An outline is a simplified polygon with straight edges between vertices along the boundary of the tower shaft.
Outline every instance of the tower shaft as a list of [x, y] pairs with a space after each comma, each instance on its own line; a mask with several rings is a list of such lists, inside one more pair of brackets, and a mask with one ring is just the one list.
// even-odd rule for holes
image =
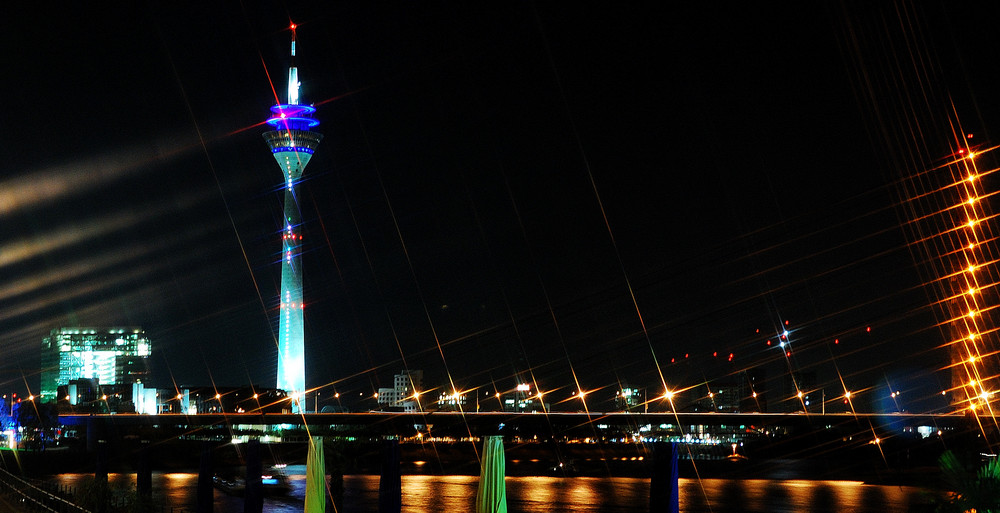
[[276, 387], [286, 391], [293, 395], [305, 391], [304, 360], [304, 308], [302, 288], [302, 259], [301, 255], [302, 237], [300, 231], [301, 217], [294, 186], [298, 179], [286, 177], [286, 185], [284, 193], [284, 217], [285, 227], [282, 233], [281, 278], [279, 305], [278, 366]]

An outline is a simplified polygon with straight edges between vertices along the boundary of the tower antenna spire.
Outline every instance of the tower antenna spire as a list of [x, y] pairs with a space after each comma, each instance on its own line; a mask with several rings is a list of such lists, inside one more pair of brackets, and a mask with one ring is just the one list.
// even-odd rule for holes
[[292, 34], [290, 50], [290, 61], [288, 79], [288, 85], [287, 104], [292, 105], [299, 105], [299, 88], [300, 84], [297, 77], [297, 68], [295, 63], [296, 47], [296, 31], [297, 25], [291, 22], [290, 27]]

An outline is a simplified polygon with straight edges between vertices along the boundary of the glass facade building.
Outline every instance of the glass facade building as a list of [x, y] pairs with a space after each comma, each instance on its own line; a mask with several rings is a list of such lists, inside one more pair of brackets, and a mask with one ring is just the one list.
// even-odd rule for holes
[[97, 379], [99, 384], [118, 385], [134, 383], [148, 383], [150, 375], [149, 360], [151, 345], [142, 328], [134, 327], [93, 328], [88, 327], [65, 327], [52, 330], [42, 343], [42, 366], [40, 395], [43, 401], [56, 399], [58, 387], [79, 379]]

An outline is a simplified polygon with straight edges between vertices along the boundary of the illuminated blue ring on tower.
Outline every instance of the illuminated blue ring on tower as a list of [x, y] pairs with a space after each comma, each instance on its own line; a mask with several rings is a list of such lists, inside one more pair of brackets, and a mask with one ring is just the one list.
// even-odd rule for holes
[[309, 118], [297, 117], [271, 117], [266, 122], [278, 130], [285, 129], [308, 130], [317, 126], [321, 123], [317, 120]]
[[265, 121], [277, 130], [284, 129], [308, 130], [317, 126], [321, 123], [310, 116], [317, 111], [314, 107], [306, 105], [296, 105], [281, 104], [270, 107], [270, 111], [275, 115]]
[[272, 149], [272, 153], [291, 152], [298, 152], [310, 154], [314, 154], [314, 149], [306, 147], [277, 147]]
[[270, 109], [273, 114], [280, 117], [283, 113], [286, 116], [300, 116], [298, 115], [310, 116], [316, 112], [316, 108], [308, 105], [288, 104], [279, 104], [271, 107]]

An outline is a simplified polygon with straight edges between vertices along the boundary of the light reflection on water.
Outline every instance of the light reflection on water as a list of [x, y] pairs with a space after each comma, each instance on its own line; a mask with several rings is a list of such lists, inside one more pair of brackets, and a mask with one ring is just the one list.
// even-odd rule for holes
[[[685, 512], [729, 512], [734, 511], [778, 513], [833, 512], [845, 511], [903, 513], [911, 510], [914, 505], [926, 503], [927, 498], [920, 488], [870, 485], [852, 481], [740, 480], [718, 479], [680, 479], [680, 511]], [[540, 477], [507, 477], [507, 502], [511, 511], [526, 513], [546, 513], [558, 511], [617, 513], [647, 512], [649, 505], [649, 480], [640, 478]], [[403, 513], [453, 513], [473, 510], [478, 484], [478, 476], [403, 475]], [[197, 473], [153, 473], [153, 498], [169, 512], [171, 507], [193, 511], [196, 503]], [[377, 510], [378, 476], [345, 475], [344, 511], [373, 512]], [[302, 512], [305, 489], [304, 466], [289, 466], [287, 470], [293, 488], [290, 497], [265, 499], [264, 512]], [[218, 513], [243, 512], [243, 499], [215, 490], [214, 511]], [[53, 481], [65, 486], [79, 486], [89, 475], [63, 474], [55, 477]], [[109, 480], [113, 486], [135, 488], [135, 475], [111, 474]]]

